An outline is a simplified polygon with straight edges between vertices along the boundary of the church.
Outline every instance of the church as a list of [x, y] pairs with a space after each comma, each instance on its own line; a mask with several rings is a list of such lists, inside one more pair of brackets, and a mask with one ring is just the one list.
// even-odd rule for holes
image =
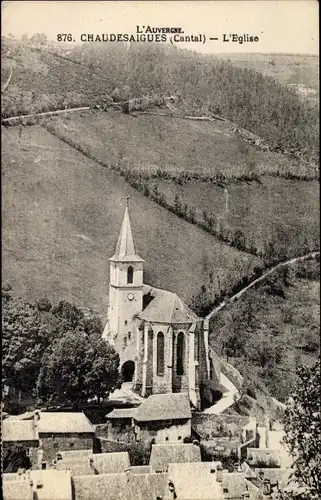
[[187, 392], [194, 408], [201, 408], [201, 400], [204, 396], [210, 403], [214, 392], [220, 390], [219, 360], [210, 355], [208, 341], [208, 331], [202, 318], [198, 317], [175, 293], [147, 285], [143, 281], [144, 261], [137, 252], [132, 233], [128, 200], [114, 255], [110, 259], [109, 305], [106, 325], [102, 335], [115, 349], [119, 353], [121, 370], [125, 381], [132, 381], [134, 391], [145, 398], [152, 394]]

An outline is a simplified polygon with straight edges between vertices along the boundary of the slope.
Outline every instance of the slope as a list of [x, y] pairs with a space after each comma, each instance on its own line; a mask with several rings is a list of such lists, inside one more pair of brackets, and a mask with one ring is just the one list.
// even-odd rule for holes
[[105, 317], [107, 308], [109, 273], [108, 257], [112, 255], [123, 215], [126, 196], [131, 195], [131, 209], [133, 229], [139, 253], [146, 260], [144, 281], [158, 287], [162, 287], [178, 293], [184, 300], [189, 301], [195, 291], [199, 290], [210, 270], [220, 274], [222, 282], [227, 286], [248, 272], [259, 260], [222, 244], [210, 235], [156, 205], [125, 183], [121, 177], [109, 169], [101, 167], [53, 136], [40, 126], [2, 130], [3, 144], [3, 215], [3, 281], [9, 281], [22, 296], [29, 300], [38, 299], [45, 295], [54, 302], [65, 300], [96, 309]]

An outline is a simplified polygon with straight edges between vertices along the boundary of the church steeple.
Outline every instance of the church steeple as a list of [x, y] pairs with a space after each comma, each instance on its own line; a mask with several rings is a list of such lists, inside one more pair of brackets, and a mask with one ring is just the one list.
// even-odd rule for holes
[[132, 233], [131, 226], [129, 211], [129, 197], [127, 197], [127, 202], [123, 220], [114, 255], [108, 260], [119, 262], [143, 262], [143, 259], [137, 254]]

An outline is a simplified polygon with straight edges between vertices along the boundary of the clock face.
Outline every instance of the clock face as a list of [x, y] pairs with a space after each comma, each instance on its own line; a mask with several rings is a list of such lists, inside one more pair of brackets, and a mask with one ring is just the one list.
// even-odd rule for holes
[[130, 292], [127, 296], [128, 300], [132, 301], [134, 299], [134, 295], [131, 293]]

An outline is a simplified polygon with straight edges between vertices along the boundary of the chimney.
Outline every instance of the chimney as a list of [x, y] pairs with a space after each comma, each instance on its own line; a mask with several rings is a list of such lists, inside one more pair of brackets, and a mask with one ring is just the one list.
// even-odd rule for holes
[[263, 495], [265, 496], [269, 496], [271, 493], [271, 488], [270, 479], [266, 478], [265, 478], [263, 482]]
[[263, 481], [264, 479], [264, 471], [260, 470], [258, 474], [260, 480]]
[[216, 468], [216, 478], [217, 482], [222, 483], [223, 477], [223, 467], [220, 465], [219, 464]]
[[176, 495], [174, 483], [170, 480], [169, 479], [168, 484], [169, 496], [170, 500], [175, 500], [177, 496]]

